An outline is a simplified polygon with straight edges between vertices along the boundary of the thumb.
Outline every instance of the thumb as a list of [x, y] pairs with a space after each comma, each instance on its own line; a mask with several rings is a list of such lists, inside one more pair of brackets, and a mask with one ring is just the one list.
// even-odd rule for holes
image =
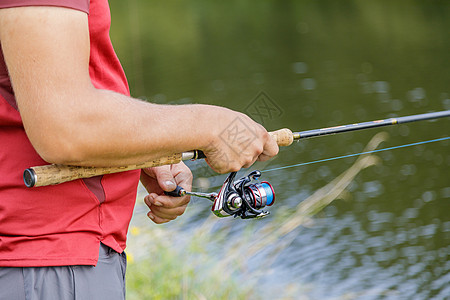
[[177, 185], [175, 181], [175, 179], [171, 171], [171, 167], [168, 165], [165, 166], [155, 167], [153, 171], [155, 175], [159, 185], [163, 190], [167, 192], [175, 190], [175, 189]]

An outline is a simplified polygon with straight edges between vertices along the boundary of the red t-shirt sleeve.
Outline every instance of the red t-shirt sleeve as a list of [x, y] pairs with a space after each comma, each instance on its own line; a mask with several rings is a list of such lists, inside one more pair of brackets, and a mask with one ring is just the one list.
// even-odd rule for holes
[[54, 6], [70, 8], [78, 10], [89, 13], [89, 0], [0, 0], [0, 8], [22, 7], [25, 6]]

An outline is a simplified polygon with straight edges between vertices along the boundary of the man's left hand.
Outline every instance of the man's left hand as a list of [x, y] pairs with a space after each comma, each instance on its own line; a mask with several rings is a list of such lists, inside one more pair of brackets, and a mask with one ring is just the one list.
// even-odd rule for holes
[[159, 224], [165, 223], [175, 219], [179, 216], [183, 214], [190, 200], [190, 196], [178, 197], [165, 196], [164, 191], [173, 191], [176, 187], [178, 185], [182, 187], [187, 191], [191, 191], [192, 180], [193, 176], [189, 168], [182, 162], [177, 164], [143, 169], [141, 171], [141, 182], [149, 193], [144, 199], [144, 201], [150, 210], [147, 215], [154, 223]]

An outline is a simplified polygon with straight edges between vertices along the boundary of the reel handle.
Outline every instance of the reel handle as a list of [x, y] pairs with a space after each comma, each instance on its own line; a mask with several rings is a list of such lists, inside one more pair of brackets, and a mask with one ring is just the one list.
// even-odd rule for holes
[[[28, 188], [35, 187], [53, 185], [82, 178], [87, 178], [95, 176], [127, 171], [164, 165], [175, 164], [185, 160], [206, 158], [205, 154], [199, 150], [190, 151], [175, 154], [165, 157], [140, 164], [117, 167], [88, 167], [61, 165], [51, 164], [52, 165], [37, 166], [26, 169], [23, 174], [24, 183]], [[286, 128], [275, 131], [269, 133], [279, 146], [289, 146], [293, 141], [293, 132]]]
[[186, 195], [186, 190], [180, 186], [177, 185], [176, 189], [172, 191], [168, 192], [164, 191], [164, 194], [168, 196], [177, 197], [182, 197]]

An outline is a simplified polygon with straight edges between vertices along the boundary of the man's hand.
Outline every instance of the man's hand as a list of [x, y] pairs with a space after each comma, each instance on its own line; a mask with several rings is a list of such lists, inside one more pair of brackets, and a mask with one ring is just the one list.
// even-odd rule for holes
[[238, 112], [215, 106], [213, 111], [205, 115], [211, 116], [210, 123], [206, 132], [213, 137], [206, 146], [200, 149], [205, 153], [207, 162], [212, 169], [219, 173], [226, 173], [234, 171], [239, 171], [242, 167], [247, 168], [251, 166], [256, 160], [265, 161], [276, 155], [279, 150], [277, 143], [269, 134], [264, 127], [254, 121], [246, 115]]
[[147, 215], [155, 223], [160, 224], [168, 222], [183, 214], [190, 200], [190, 196], [178, 197], [171, 197], [164, 194], [164, 191], [173, 191], [177, 185], [182, 186], [185, 190], [190, 191], [192, 183], [192, 174], [190, 170], [183, 162], [176, 164], [144, 169], [141, 172], [141, 181], [142, 183], [149, 193], [144, 199], [145, 203], [149, 207], [150, 211]]

